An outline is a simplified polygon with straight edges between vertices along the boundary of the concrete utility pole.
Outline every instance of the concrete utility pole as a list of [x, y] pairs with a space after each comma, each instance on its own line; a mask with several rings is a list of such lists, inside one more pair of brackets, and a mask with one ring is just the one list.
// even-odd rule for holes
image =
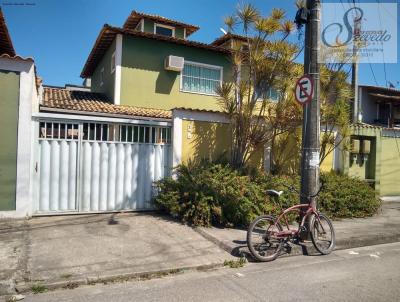
[[358, 53], [359, 41], [361, 26], [361, 18], [357, 16], [354, 18], [353, 41], [353, 47], [352, 70], [352, 76], [351, 80], [352, 88], [354, 93], [353, 108], [353, 123], [362, 122], [361, 110], [361, 106], [358, 94]]
[[[319, 66], [318, 59], [321, 36], [320, 36], [321, 0], [307, 0], [307, 7], [309, 11], [308, 21], [306, 25], [305, 38], [304, 67], [304, 74], [308, 74], [312, 79], [314, 86], [314, 93], [311, 102], [305, 105], [303, 111], [303, 122], [301, 170], [301, 191], [304, 196], [315, 195], [319, 188], [319, 180], [320, 172], [319, 165], [320, 143], [320, 104], [319, 100], [320, 92]], [[316, 201], [313, 197], [310, 204], [316, 207]], [[309, 201], [305, 198], [301, 196], [301, 202], [306, 203]]]

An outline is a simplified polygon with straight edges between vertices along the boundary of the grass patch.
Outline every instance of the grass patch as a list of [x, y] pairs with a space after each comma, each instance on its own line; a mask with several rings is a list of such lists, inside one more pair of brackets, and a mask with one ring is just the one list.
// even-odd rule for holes
[[36, 284], [34, 285], [32, 285], [31, 288], [32, 292], [35, 294], [43, 293], [47, 291], [47, 289], [44, 285]]
[[66, 279], [68, 279], [72, 277], [72, 274], [70, 273], [67, 273], [63, 274], [59, 277]]
[[242, 257], [238, 260], [225, 260], [224, 262], [224, 266], [227, 266], [231, 268], [240, 268], [244, 266], [247, 261], [246, 258]]

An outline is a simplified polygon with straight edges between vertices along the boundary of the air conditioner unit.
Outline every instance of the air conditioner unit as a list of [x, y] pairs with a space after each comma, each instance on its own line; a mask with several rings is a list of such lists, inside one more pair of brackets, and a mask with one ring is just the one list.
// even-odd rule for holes
[[184, 59], [185, 58], [176, 56], [170, 55], [166, 57], [165, 62], [165, 68], [166, 70], [177, 71], [182, 71], [184, 67]]

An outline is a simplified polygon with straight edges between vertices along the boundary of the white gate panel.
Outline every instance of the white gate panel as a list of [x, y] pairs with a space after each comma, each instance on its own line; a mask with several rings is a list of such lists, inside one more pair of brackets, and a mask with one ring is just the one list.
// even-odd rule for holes
[[105, 163], [109, 172], [108, 174], [108, 178], [107, 182], [108, 184], [107, 205], [107, 210], [111, 210], [115, 208], [116, 186], [116, 167], [117, 167], [116, 163], [117, 161], [116, 146], [115, 144], [111, 144], [107, 146], [109, 150], [108, 151], [109, 155], [108, 158], [108, 162]]
[[77, 155], [78, 149], [78, 143], [75, 141], [69, 141], [68, 146], [69, 144], [69, 151], [68, 164], [69, 168], [68, 173], [68, 208], [66, 209], [71, 210], [76, 209], [77, 204], [76, 202], [77, 184], [76, 179], [77, 181], [77, 163], [78, 159]]
[[91, 212], [125, 210], [146, 210], [154, 208], [152, 203], [153, 193], [153, 183], [170, 174], [171, 159], [170, 128], [165, 127], [124, 125], [118, 124], [74, 123], [40, 122], [39, 151], [39, 198], [35, 213], [65, 212], [70, 211]]
[[51, 154], [50, 141], [39, 141], [39, 150], [38, 154], [40, 154], [40, 162], [39, 171], [40, 175], [39, 204], [39, 211], [45, 211], [43, 212], [49, 211], [49, 207], [50, 181], [50, 163], [49, 159]]
[[107, 145], [105, 142], [101, 143], [100, 152], [100, 187], [99, 206], [99, 210], [102, 211], [106, 211], [107, 209], [108, 186], [108, 166], [109, 159], [108, 155], [109, 153]]
[[78, 129], [78, 125], [57, 123], [57, 127], [52, 123], [41, 123], [38, 145], [38, 161], [39, 193], [39, 199], [36, 205], [36, 212], [42, 213], [53, 212], [61, 212], [73, 211], [77, 209], [77, 202], [76, 198], [77, 182], [78, 148], [78, 135], [68, 138], [67, 133]]

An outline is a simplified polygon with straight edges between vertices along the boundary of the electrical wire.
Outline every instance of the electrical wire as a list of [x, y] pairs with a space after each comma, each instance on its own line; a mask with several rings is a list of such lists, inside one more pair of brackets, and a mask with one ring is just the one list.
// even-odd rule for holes
[[[369, 62], [369, 66], [375, 82], [376, 86], [380, 86], [379, 85], [374, 72], [372, 66], [373, 65]], [[369, 61], [369, 57], [368, 60]]]

